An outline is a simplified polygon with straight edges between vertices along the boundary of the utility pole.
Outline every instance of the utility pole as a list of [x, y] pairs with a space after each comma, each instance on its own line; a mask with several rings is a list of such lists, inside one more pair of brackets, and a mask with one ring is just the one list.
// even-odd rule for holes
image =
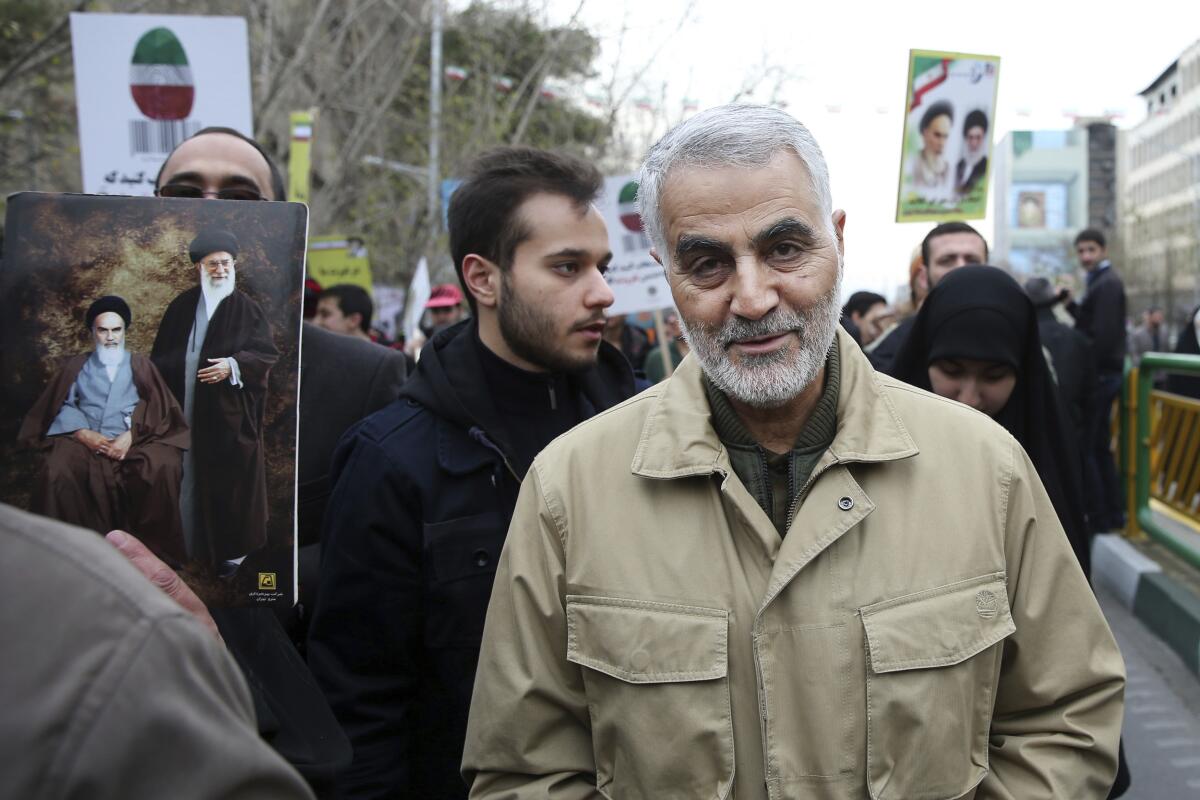
[[441, 221], [440, 206], [440, 145], [442, 73], [443, 0], [430, 0], [431, 6], [430, 106], [429, 110], [430, 122], [430, 133], [427, 188], [429, 252], [430, 257], [436, 244]]

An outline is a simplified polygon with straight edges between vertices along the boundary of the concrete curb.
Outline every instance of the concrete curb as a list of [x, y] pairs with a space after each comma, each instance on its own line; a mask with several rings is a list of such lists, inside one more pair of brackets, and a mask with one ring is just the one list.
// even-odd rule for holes
[[1094, 536], [1092, 550], [1092, 581], [1098, 586], [1105, 586], [1143, 623], [1175, 651], [1194, 674], [1200, 675], [1200, 598], [1164, 573], [1159, 564], [1136, 549], [1116, 533]]

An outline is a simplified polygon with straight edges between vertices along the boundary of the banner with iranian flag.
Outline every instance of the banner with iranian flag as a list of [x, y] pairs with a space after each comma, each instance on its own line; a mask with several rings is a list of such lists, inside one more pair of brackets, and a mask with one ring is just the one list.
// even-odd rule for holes
[[896, 218], [897, 222], [970, 220], [985, 218], [999, 69], [999, 57], [936, 51], [910, 50]]
[[204, 127], [223, 126], [253, 135], [246, 21], [242, 18], [165, 15], [71, 13], [70, 18], [84, 193], [151, 196], [157, 174], [167, 154], [180, 142]]
[[637, 175], [608, 176], [604, 182], [602, 193], [596, 203], [607, 225], [613, 257], [606, 276], [615, 297], [614, 304], [606, 311], [610, 316], [663, 309], [674, 305], [662, 267], [649, 255], [651, 244], [643, 228], [637, 205]]

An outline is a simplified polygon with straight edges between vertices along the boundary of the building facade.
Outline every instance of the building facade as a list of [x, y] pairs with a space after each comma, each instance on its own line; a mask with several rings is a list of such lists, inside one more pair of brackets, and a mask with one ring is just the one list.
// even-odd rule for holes
[[993, 176], [993, 205], [995, 216], [993, 261], [1010, 269], [1019, 278], [1038, 276], [1056, 277], [1072, 274], [1076, 265], [1073, 248], [1074, 235], [1087, 226], [1113, 232], [1117, 224], [1117, 131], [1107, 120], [1083, 119], [1067, 130], [1014, 131], [1006, 135], [995, 148], [996, 160]]
[[1200, 41], [1195, 42], [1140, 94], [1146, 102], [1147, 118], [1124, 134], [1122, 175], [1123, 269], [1130, 297], [1131, 314], [1154, 304], [1166, 310], [1173, 328], [1200, 300]]

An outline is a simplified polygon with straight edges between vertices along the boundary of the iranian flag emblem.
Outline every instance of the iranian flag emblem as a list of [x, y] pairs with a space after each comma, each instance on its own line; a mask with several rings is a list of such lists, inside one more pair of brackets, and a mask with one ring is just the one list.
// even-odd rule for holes
[[643, 227], [637, 206], [637, 196], [638, 184], [634, 181], [630, 181], [621, 188], [618, 197], [618, 213], [621, 223], [629, 230], [633, 232], [641, 232]]
[[147, 117], [154, 120], [183, 120], [190, 114], [194, 100], [194, 87], [192, 74], [185, 51], [177, 37], [168, 28], [160, 27], [149, 31], [138, 40], [133, 55], [130, 71], [130, 85], [132, 96], [139, 110]]

